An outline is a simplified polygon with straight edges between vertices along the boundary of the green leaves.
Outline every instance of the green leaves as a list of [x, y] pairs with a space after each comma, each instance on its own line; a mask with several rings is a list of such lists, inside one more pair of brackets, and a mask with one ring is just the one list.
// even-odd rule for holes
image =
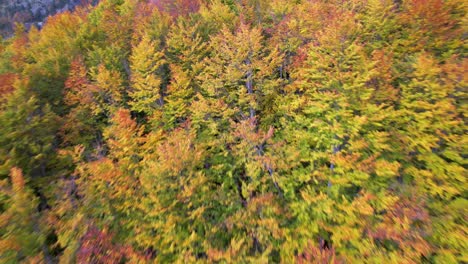
[[283, 0], [201, 1], [181, 0], [176, 3], [132, 0], [105, 0], [98, 5], [53, 17], [43, 29], [22, 33], [1, 43], [0, 110], [0, 258], [13, 262], [113, 262], [144, 263], [161, 262], [194, 263], [218, 262], [249, 263], [451, 263], [466, 262], [466, 145], [466, 61], [463, 54], [465, 4], [460, 0], [287, 1]]

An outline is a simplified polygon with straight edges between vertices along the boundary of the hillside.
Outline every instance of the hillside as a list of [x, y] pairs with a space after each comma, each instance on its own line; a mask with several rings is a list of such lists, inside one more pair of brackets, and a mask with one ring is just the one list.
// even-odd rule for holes
[[[50, 16], [40, 30], [19, 27], [10, 38], [0, 40], [0, 263], [91, 263], [95, 264], [146, 263], [448, 263], [468, 263], [467, 97], [467, 1], [463, 0], [102, 0], [97, 4]], [[32, 14], [29, 22], [72, 6], [77, 2], [43, 1], [44, 6], [24, 6]]]
[[4, 0], [0, 2], [0, 35], [4, 37], [9, 37], [13, 33], [14, 27], [14, 23], [20, 23], [25, 24], [27, 28], [33, 25], [40, 28], [43, 24], [48, 16], [63, 12], [69, 10], [73, 10], [78, 5], [86, 2], [82, 0]]

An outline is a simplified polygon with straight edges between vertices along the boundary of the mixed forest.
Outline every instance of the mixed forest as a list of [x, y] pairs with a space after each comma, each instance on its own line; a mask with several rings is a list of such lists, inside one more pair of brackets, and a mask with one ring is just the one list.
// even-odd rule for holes
[[104, 0], [95, 6], [88, 5], [50, 17], [41, 30], [17, 24], [14, 36], [0, 41], [0, 263], [468, 263], [467, 147], [467, 61], [468, 3], [462, 0]]

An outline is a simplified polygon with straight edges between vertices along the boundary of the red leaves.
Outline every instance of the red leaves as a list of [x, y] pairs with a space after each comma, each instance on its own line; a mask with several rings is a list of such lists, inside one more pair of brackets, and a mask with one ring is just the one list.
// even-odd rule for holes
[[198, 11], [201, 5], [199, 0], [151, 0], [150, 2], [154, 4], [162, 11], [169, 13], [172, 17], [176, 17], [181, 15], [185, 16], [191, 13], [194, 13]]
[[335, 250], [332, 246], [331, 248], [327, 246], [322, 238], [320, 244], [316, 246], [309, 242], [309, 246], [305, 249], [303, 253], [299, 255], [296, 259], [296, 263], [301, 264], [311, 263], [316, 264], [338, 264], [343, 262], [337, 259]]
[[121, 128], [126, 129], [129, 131], [135, 131], [137, 127], [136, 123], [131, 117], [130, 111], [127, 109], [119, 108], [112, 119], [114, 123], [115, 123]]
[[429, 214], [425, 208], [425, 203], [420, 199], [413, 196], [408, 198], [404, 197], [401, 198], [389, 208], [383, 217], [383, 221], [373, 231], [369, 231], [369, 236], [382, 242], [386, 240], [392, 241], [397, 244], [404, 258], [417, 259], [422, 255], [427, 256], [430, 252], [430, 246], [426, 239], [430, 232], [430, 221]]
[[68, 105], [83, 104], [90, 104], [93, 100], [93, 96], [92, 94], [93, 90], [87, 77], [87, 70], [81, 57], [72, 61], [69, 76], [65, 82], [64, 97], [65, 101]]
[[193, 146], [193, 142], [195, 135], [186, 129], [182, 127], [173, 131], [166, 140], [158, 147], [157, 152], [159, 156], [160, 164], [160, 169], [165, 169], [169, 173], [176, 175], [180, 173], [187, 168], [193, 169], [192, 168], [200, 159], [202, 152]]
[[144, 261], [146, 258], [136, 252], [129, 246], [120, 245], [113, 242], [113, 235], [109, 233], [106, 229], [100, 231], [96, 226], [91, 226], [81, 240], [81, 245], [77, 254], [77, 263], [120, 263], [123, 261], [128, 261], [133, 260], [133, 263], [140, 261]]

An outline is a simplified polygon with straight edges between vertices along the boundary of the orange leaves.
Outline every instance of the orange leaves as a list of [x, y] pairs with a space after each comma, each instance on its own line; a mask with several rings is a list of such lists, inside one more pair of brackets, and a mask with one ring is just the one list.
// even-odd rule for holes
[[179, 15], [184, 16], [188, 15], [192, 13], [197, 12], [201, 5], [199, 0], [174, 0], [176, 1], [170, 0], [152, 0], [149, 2], [156, 4], [157, 7], [161, 10], [168, 13], [172, 16], [174, 17], [178, 17]]
[[[64, 249], [61, 262], [70, 262], [78, 248], [78, 262], [141, 262], [334, 263], [419, 262], [423, 256], [436, 260], [439, 253], [449, 252], [456, 258], [463, 255], [463, 235], [466, 139], [464, 126], [467, 60], [462, 57], [464, 18], [461, 0], [367, 0], [312, 0], [308, 1], [268, 0], [152, 0], [110, 0], [90, 9], [91, 13], [63, 14], [50, 19], [43, 30], [18, 35], [2, 44], [0, 72], [0, 96], [9, 95], [7, 110], [0, 113], [0, 146], [7, 170], [14, 164], [35, 162], [28, 167], [21, 165], [27, 175], [43, 174], [59, 180], [48, 185], [47, 178], [33, 177], [38, 190], [56, 189], [44, 195], [55, 217], [48, 222], [57, 233], [60, 246]], [[37, 211], [37, 205], [28, 198], [17, 205], [21, 210], [0, 216], [1, 226], [31, 220], [23, 215]], [[20, 249], [18, 237], [29, 239], [31, 225], [20, 223], [17, 237], [1, 244], [10, 249]], [[48, 104], [63, 117], [64, 124], [60, 134], [47, 130], [56, 121], [48, 113]], [[14, 168], [11, 172], [13, 187], [20, 191], [27, 191], [21, 172]], [[151, 260], [141, 258], [121, 241], [151, 253]], [[12, 192], [6, 179], [0, 186], [9, 197]], [[410, 187], [414, 189], [410, 197], [404, 192]], [[55, 152], [59, 143], [66, 149]], [[29, 101], [25, 109], [17, 106]]]
[[16, 167], [12, 167], [10, 171], [10, 175], [12, 183], [13, 189], [17, 193], [22, 191], [23, 190], [25, 186], [25, 182], [23, 174], [21, 169], [20, 169]]
[[87, 77], [87, 70], [82, 58], [78, 57], [78, 58], [72, 61], [70, 70], [68, 78], [65, 82], [64, 97], [65, 103], [71, 106], [76, 106], [74, 105], [80, 104], [84, 105], [89, 104], [93, 102], [93, 92], [95, 92], [95, 87], [91, 85]]
[[120, 108], [117, 111], [114, 115], [112, 119], [112, 123], [113, 122], [120, 128], [130, 130], [124, 135], [133, 135], [136, 130], [137, 125], [135, 121], [131, 118], [129, 110]]
[[443, 0], [413, 0], [409, 1], [405, 1], [407, 12], [403, 16], [407, 23], [412, 23], [416, 22], [420, 26], [422, 30], [432, 31], [436, 32], [441, 33], [448, 30], [452, 26], [454, 21], [450, 19], [450, 15]]
[[[103, 159], [86, 164], [85, 169], [88, 175], [89, 179], [83, 179], [83, 184], [98, 184], [95, 186], [99, 186], [100, 189], [107, 185], [112, 185], [119, 180], [122, 175], [122, 173], [114, 163], [110, 159], [104, 158]], [[83, 177], [87, 177], [84, 174]]]
[[208, 257], [211, 261], [219, 261], [223, 260], [228, 261], [233, 261], [240, 252], [240, 251], [245, 243], [245, 238], [240, 238], [242, 239], [231, 239], [229, 249], [225, 251], [219, 250], [212, 248], [208, 249], [207, 253]]
[[257, 119], [254, 117], [243, 120], [238, 123], [232, 123], [233, 133], [234, 137], [242, 139], [245, 143], [253, 146], [256, 145], [260, 145], [264, 144], [273, 137], [274, 131], [273, 125], [269, 127], [268, 131], [264, 131], [258, 130]]
[[0, 74], [0, 105], [7, 99], [9, 94], [11, 94], [14, 90], [14, 84], [15, 80], [19, 77], [16, 74], [12, 73], [3, 73], [5, 74]]
[[463, 30], [461, 26], [464, 22], [462, 13], [466, 12], [466, 7], [461, 1], [453, 0], [455, 1], [432, 0], [425, 1], [423, 0], [412, 0], [403, 2], [403, 11], [400, 15], [399, 18], [403, 26], [408, 28], [408, 34], [412, 37], [406, 41], [408, 51], [417, 52], [423, 50], [432, 50], [434, 49], [455, 51], [463, 46]]
[[194, 134], [184, 128], [178, 128], [157, 148], [158, 161], [161, 167], [159, 169], [164, 171], [173, 175], [177, 175], [182, 172], [185, 168], [190, 168], [198, 162], [202, 155], [202, 151], [195, 149], [193, 144]]
[[100, 231], [96, 226], [91, 226], [81, 239], [80, 248], [78, 249], [76, 262], [81, 263], [119, 263], [123, 261], [130, 261], [133, 263], [142, 263], [148, 260], [146, 257], [136, 252], [129, 246], [117, 244], [113, 242], [113, 234], [111, 234], [105, 229]]
[[369, 231], [369, 235], [374, 239], [379, 240], [383, 243], [386, 240], [390, 240], [397, 244], [398, 248], [397, 249], [401, 255], [401, 258], [406, 261], [418, 261], [421, 255], [426, 256], [430, 253], [430, 245], [425, 239], [430, 233], [430, 222], [429, 215], [424, 206], [424, 201], [420, 198], [414, 196], [410, 197], [403, 197], [401, 198], [388, 208], [386, 213], [383, 217], [383, 221], [377, 225], [375, 229]]
[[299, 264], [339, 264], [344, 262], [339, 259], [336, 255], [335, 249], [325, 244], [325, 242], [321, 238], [319, 245], [315, 246], [311, 241], [308, 245], [300, 255], [296, 257], [296, 263]]
[[429, 54], [425, 53], [421, 53], [416, 59], [415, 65], [416, 67], [415, 73], [414, 73], [416, 78], [431, 78], [435, 77], [440, 74], [441, 70], [437, 64], [437, 63], [434, 58], [432, 58]]
[[375, 68], [377, 72], [377, 78], [372, 80], [367, 84], [375, 86], [376, 91], [374, 92], [373, 99], [377, 102], [394, 103], [398, 98], [398, 90], [391, 84], [395, 77], [393, 73], [392, 66], [393, 62], [392, 57], [394, 55], [385, 50], [376, 50], [372, 52], [372, 60], [377, 63]]
[[[105, 132], [106, 137], [108, 138], [111, 150], [115, 152], [119, 151], [129, 151], [136, 152], [139, 148], [138, 144], [143, 142], [141, 138], [143, 133], [143, 128], [138, 126], [135, 120], [132, 119], [129, 110], [121, 108], [119, 108], [114, 114], [111, 119], [113, 126]], [[125, 149], [133, 147], [135, 149]], [[120, 145], [123, 148], [119, 148]]]

